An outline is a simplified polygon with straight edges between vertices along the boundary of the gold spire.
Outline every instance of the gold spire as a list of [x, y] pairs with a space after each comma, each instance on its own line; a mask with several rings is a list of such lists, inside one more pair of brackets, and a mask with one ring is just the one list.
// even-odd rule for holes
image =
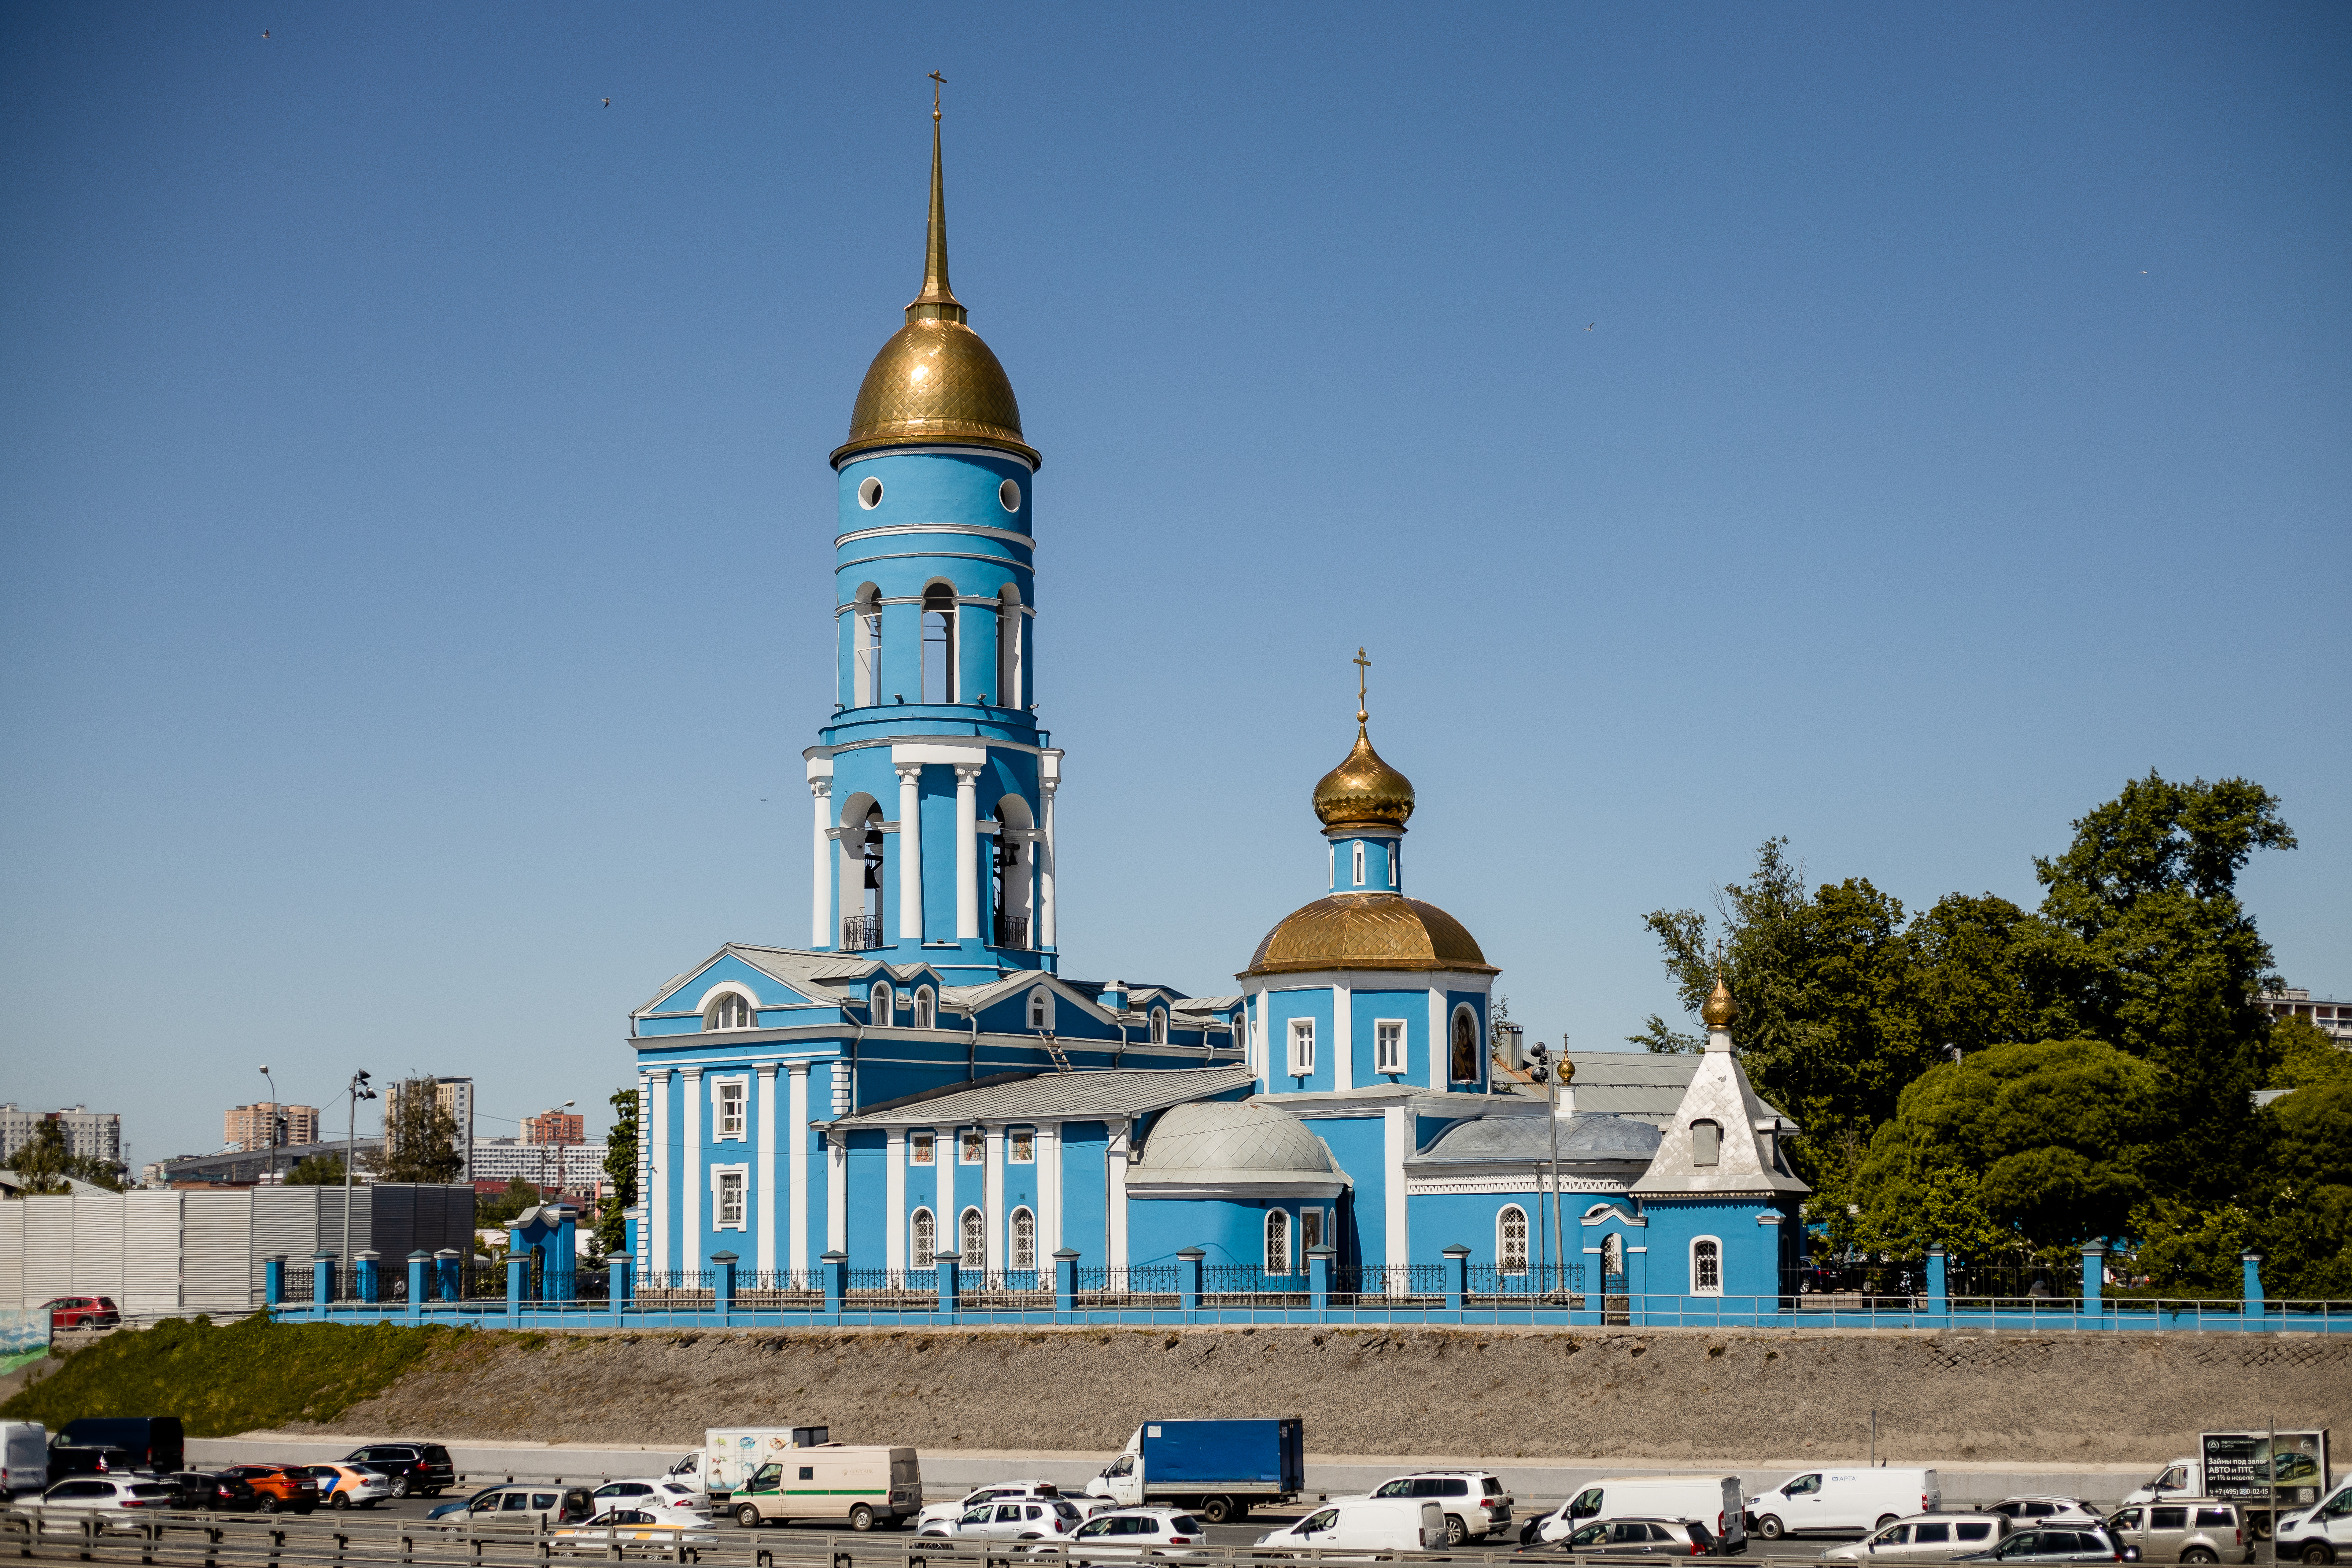
[[949, 277], [941, 146], [940, 89], [946, 79], [936, 70], [929, 75], [935, 84], [933, 151], [924, 280], [920, 295], [905, 309], [908, 322], [935, 318], [960, 322], [967, 321], [967, 312], [952, 293]]
[[1718, 968], [1714, 987], [1702, 1008], [1702, 1020], [1710, 1030], [1728, 1029], [1738, 1015], [1738, 1006]]
[[1402, 828], [1415, 805], [1415, 795], [1410, 780], [1381, 760], [1368, 740], [1365, 672], [1370, 662], [1360, 647], [1354, 661], [1360, 668], [1359, 738], [1346, 760], [1319, 781], [1312, 796], [1315, 811], [1327, 828], [1349, 826]]

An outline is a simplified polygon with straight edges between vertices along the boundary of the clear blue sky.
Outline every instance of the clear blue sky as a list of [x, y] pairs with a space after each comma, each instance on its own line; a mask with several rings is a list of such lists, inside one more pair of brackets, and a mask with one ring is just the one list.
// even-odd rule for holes
[[1356, 647], [1371, 648], [1375, 741], [1418, 784], [1408, 889], [1470, 925], [1534, 1036], [1607, 1047], [1674, 1003], [1641, 913], [1705, 901], [1782, 833], [1817, 881], [1864, 874], [1915, 907], [1954, 889], [2037, 900], [2030, 863], [2132, 774], [2249, 775], [2279, 793], [2303, 847], [2252, 868], [2250, 900], [2294, 982], [2352, 994], [2347, 482], [2352, 14], [2340, 5], [1264, 7], [366, 6], [15, 5], [0, 16], [0, 824], [1, 1099], [121, 1110], [135, 1160], [210, 1148], [268, 1060], [288, 1098], [326, 1104], [351, 1067], [475, 1074], [488, 1133], [566, 1097], [594, 1104], [627, 1079], [626, 1012], [724, 940], [805, 941], [808, 803], [798, 754], [829, 705], [832, 448], [865, 366], [919, 285], [930, 69], [945, 72], [954, 283], [1018, 388], [1040, 475], [1040, 700], [1067, 761], [1060, 826], [1066, 971], [1216, 992], [1325, 874], [1307, 791], [1349, 743]]

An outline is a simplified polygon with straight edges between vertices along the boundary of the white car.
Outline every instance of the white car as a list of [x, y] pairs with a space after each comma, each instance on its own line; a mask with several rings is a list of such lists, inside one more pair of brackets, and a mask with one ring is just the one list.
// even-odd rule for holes
[[1205, 1546], [1206, 1524], [1195, 1515], [1171, 1507], [1120, 1508], [1087, 1520], [1058, 1542], [1039, 1542], [1027, 1548], [1033, 1552], [1066, 1552], [1072, 1564], [1110, 1563], [1149, 1557], [1183, 1558], [1199, 1554]]
[[925, 1505], [915, 1519], [919, 1532], [935, 1524], [955, 1524], [980, 1504], [1007, 1500], [1043, 1500], [1059, 1497], [1059, 1488], [1054, 1483], [1037, 1479], [1017, 1479], [981, 1486], [954, 1501]]
[[386, 1473], [372, 1466], [347, 1463], [312, 1464], [307, 1471], [319, 1482], [323, 1502], [331, 1509], [372, 1508], [393, 1496], [393, 1479]]
[[655, 1505], [605, 1510], [577, 1525], [562, 1527], [552, 1532], [554, 1541], [569, 1543], [574, 1550], [593, 1545], [601, 1553], [619, 1543], [642, 1542], [668, 1549], [716, 1546], [719, 1538], [709, 1531], [710, 1522], [707, 1515], [697, 1519], [671, 1507]]
[[600, 1510], [619, 1508], [675, 1508], [701, 1512], [707, 1519], [709, 1512], [709, 1500], [691, 1478], [675, 1474], [667, 1477], [625, 1479], [603, 1483], [592, 1492], [593, 1506]]
[[2079, 1499], [2041, 1496], [2019, 1496], [2005, 1499], [1982, 1511], [2001, 1515], [2016, 1526], [2046, 1523], [2088, 1522], [2105, 1523], [2105, 1516], [2102, 1511]]
[[1054, 1497], [1024, 1499], [1006, 1498], [977, 1504], [955, 1521], [928, 1522], [919, 1528], [920, 1536], [1026, 1541], [1053, 1540], [1071, 1534], [1081, 1526], [1085, 1518], [1069, 1500]]
[[1820, 1560], [1832, 1563], [1941, 1562], [1990, 1549], [2006, 1536], [2010, 1521], [2003, 1515], [1979, 1510], [1967, 1513], [1921, 1514], [1881, 1528], [1859, 1541], [1830, 1548], [1822, 1552]]
[[1457, 1546], [1506, 1530], [1513, 1516], [1514, 1500], [1495, 1474], [1484, 1471], [1424, 1471], [1392, 1479], [1373, 1489], [1368, 1495], [1374, 1500], [1433, 1500], [1445, 1519], [1448, 1544]]
[[82, 1476], [67, 1479], [47, 1489], [40, 1497], [45, 1532], [79, 1532], [81, 1516], [92, 1514], [102, 1516], [102, 1527], [109, 1529], [135, 1529], [142, 1510], [166, 1511], [179, 1507], [177, 1488], [148, 1479]]

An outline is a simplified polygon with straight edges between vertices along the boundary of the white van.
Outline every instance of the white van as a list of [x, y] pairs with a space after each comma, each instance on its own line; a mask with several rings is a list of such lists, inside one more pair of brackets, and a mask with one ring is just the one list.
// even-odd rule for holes
[[821, 1426], [706, 1429], [705, 1446], [698, 1455], [688, 1455], [671, 1470], [674, 1476], [687, 1469], [689, 1459], [701, 1490], [716, 1502], [749, 1479], [763, 1464], [777, 1462], [785, 1452], [828, 1444], [829, 1429]]
[[1859, 1467], [1803, 1473], [1746, 1501], [1745, 1509], [1752, 1531], [1768, 1541], [1788, 1534], [1834, 1531], [1869, 1531], [1916, 1514], [1937, 1511], [1942, 1504], [1937, 1473], [1931, 1469]]
[[1688, 1519], [1706, 1525], [1730, 1552], [1743, 1551], [1746, 1542], [1740, 1483], [1737, 1476], [1654, 1476], [1604, 1479], [1591, 1483], [1557, 1509], [1530, 1521], [1519, 1532], [1522, 1544], [1554, 1543], [1563, 1541], [1588, 1521], [1634, 1516]]
[[37, 1422], [0, 1422], [0, 1502], [19, 1492], [44, 1490], [49, 1484], [47, 1427]]
[[772, 1521], [845, 1522], [855, 1531], [897, 1527], [918, 1515], [922, 1508], [922, 1485], [917, 1452], [913, 1447], [829, 1444], [784, 1452], [781, 1459], [762, 1461], [750, 1475], [738, 1480], [725, 1505], [735, 1515], [738, 1524], [747, 1528]]
[[1325, 1504], [1291, 1526], [1259, 1538], [1257, 1548], [1266, 1551], [1360, 1551], [1381, 1553], [1442, 1550], [1447, 1543], [1447, 1526], [1439, 1503], [1426, 1500], [1359, 1498]]

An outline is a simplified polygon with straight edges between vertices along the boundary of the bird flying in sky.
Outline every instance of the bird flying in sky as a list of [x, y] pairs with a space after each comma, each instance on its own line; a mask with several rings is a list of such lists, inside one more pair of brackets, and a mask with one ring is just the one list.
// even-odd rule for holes
[[602, 99], [602, 107], [609, 109], [612, 100], [608, 97]]

